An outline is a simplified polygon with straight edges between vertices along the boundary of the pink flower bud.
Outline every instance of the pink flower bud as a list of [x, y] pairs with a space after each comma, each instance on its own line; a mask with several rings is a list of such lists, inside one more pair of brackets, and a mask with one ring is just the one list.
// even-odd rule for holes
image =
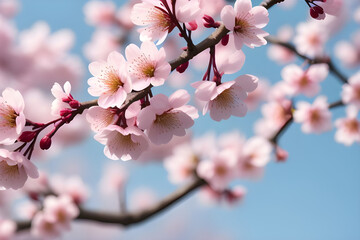
[[318, 6], [314, 6], [313, 9], [319, 14], [324, 14], [324, 11], [322, 7]]
[[185, 62], [184, 64], [182, 64], [175, 69], [180, 73], [183, 73], [187, 69], [189, 65], [189, 61]]
[[63, 100], [62, 101], [66, 103], [69, 103], [72, 99], [69, 97], [65, 97], [61, 99]]
[[46, 136], [43, 137], [40, 141], [40, 147], [42, 150], [46, 150], [50, 148], [51, 146], [52, 141], [50, 137], [46, 135]]
[[37, 134], [37, 132], [29, 131], [25, 131], [19, 136], [18, 140], [22, 142], [28, 142], [32, 141]]
[[198, 27], [197, 23], [195, 22], [197, 21], [191, 21], [190, 23], [189, 21], [186, 25], [186, 28], [191, 31], [195, 31]]
[[211, 25], [215, 23], [214, 19], [210, 16], [205, 14], [203, 17], [203, 19], [206, 23], [211, 24]]
[[61, 117], [65, 117], [71, 114], [72, 112], [72, 110], [67, 108], [60, 110], [60, 115]]
[[287, 160], [288, 156], [288, 152], [281, 148], [277, 146], [276, 149], [276, 158], [277, 162], [285, 162]]
[[76, 100], [73, 100], [69, 102], [69, 106], [74, 109], [76, 109], [80, 107], [81, 106], [80, 102]]
[[226, 46], [228, 44], [229, 40], [229, 35], [228, 34], [224, 36], [221, 40], [221, 44], [224, 46]]

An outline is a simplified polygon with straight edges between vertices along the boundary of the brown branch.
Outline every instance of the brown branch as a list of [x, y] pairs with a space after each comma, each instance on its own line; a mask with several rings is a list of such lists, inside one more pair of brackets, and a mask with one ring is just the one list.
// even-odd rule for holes
[[267, 9], [268, 9], [275, 5], [276, 4], [286, 1], [284, 0], [268, 0], [263, 2], [260, 4], [260, 5], [266, 8]]
[[[76, 220], [90, 220], [99, 222], [104, 223], [117, 224], [121, 225], [126, 226], [138, 223], [146, 220], [162, 212], [172, 206], [181, 199], [187, 196], [195, 190], [200, 187], [206, 184], [206, 182], [200, 178], [196, 177], [194, 181], [184, 187], [179, 189], [173, 193], [157, 203], [150, 208], [144, 210], [131, 213], [117, 214], [110, 212], [103, 212], [99, 211], [87, 210], [83, 208], [80, 208], [80, 213]], [[21, 231], [31, 228], [31, 221], [17, 221], [17, 232]]]
[[342, 83], [348, 83], [348, 78], [337, 69], [330, 58], [326, 57], [327, 58], [311, 58], [300, 53], [296, 50], [295, 46], [287, 42], [280, 41], [280, 40], [272, 36], [267, 36], [266, 39], [268, 42], [274, 44], [279, 45], [288, 49], [301, 58], [309, 62], [309, 64], [313, 64], [324, 63], [328, 65], [330, 72], [336, 76]]

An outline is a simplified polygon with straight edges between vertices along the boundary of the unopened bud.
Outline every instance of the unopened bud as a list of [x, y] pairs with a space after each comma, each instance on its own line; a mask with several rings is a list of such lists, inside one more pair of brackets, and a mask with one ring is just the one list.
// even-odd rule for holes
[[198, 27], [197, 23], [195, 22], [197, 21], [191, 21], [190, 23], [189, 21], [186, 25], [186, 28], [191, 31], [195, 31]]
[[288, 156], [288, 152], [281, 148], [277, 146], [276, 149], [276, 158], [277, 162], [285, 162], [287, 160]]
[[25, 131], [19, 136], [18, 140], [22, 142], [28, 142], [32, 141], [37, 134], [37, 132], [31, 131]]
[[72, 112], [72, 110], [67, 108], [60, 110], [60, 115], [61, 117], [65, 117], [71, 114]]
[[73, 100], [68, 103], [71, 108], [76, 109], [80, 107], [81, 106], [80, 102], [76, 100]]
[[319, 17], [319, 13], [315, 10], [313, 9], [315, 8], [310, 8], [310, 16], [315, 19]]
[[180, 73], [183, 73], [187, 69], [189, 65], [189, 61], [185, 62], [184, 64], [182, 64], [175, 69]]
[[228, 44], [229, 40], [229, 36], [227, 33], [221, 40], [221, 44], [224, 46], [226, 46]]
[[40, 147], [42, 150], [46, 150], [50, 148], [51, 146], [52, 141], [50, 137], [46, 135], [46, 136], [43, 137], [40, 141]]

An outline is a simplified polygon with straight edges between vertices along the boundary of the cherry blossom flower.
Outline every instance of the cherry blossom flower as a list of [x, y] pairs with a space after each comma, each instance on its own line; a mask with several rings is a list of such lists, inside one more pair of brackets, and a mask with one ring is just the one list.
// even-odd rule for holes
[[92, 107], [87, 111], [86, 116], [87, 121], [90, 123], [91, 129], [95, 132], [99, 132], [105, 128], [106, 127], [112, 124], [117, 120], [118, 116], [116, 110], [109, 108], [105, 109], [100, 107], [94, 106], [96, 107]]
[[76, 109], [76, 108], [80, 107], [80, 103], [72, 97], [71, 93], [70, 95], [71, 89], [71, 84], [67, 81], [64, 85], [64, 91], [61, 86], [57, 83], [54, 84], [51, 90], [52, 94], [55, 98], [55, 99], [52, 103], [51, 110], [51, 114], [55, 116], [60, 116], [62, 115], [61, 110], [72, 108]]
[[150, 105], [141, 110], [138, 116], [138, 126], [145, 131], [152, 143], [157, 144], [164, 144], [169, 142], [173, 136], [185, 136], [186, 132], [185, 130], [194, 125], [194, 119], [198, 117], [197, 111], [194, 106], [185, 105], [190, 99], [190, 95], [184, 90], [178, 90], [172, 94], [169, 98], [163, 94], [159, 94], [150, 99]]
[[360, 109], [360, 72], [358, 72], [349, 79], [348, 84], [344, 84], [343, 86], [343, 90], [341, 94], [342, 98], [342, 101], [346, 104], [351, 104], [355, 106], [359, 109]]
[[358, 111], [354, 106], [350, 106], [346, 108], [347, 117], [338, 119], [335, 121], [335, 125], [337, 128], [337, 130], [335, 134], [335, 140], [340, 143], [342, 143], [347, 146], [351, 145], [355, 142], [360, 142], [360, 121], [357, 119]]
[[113, 24], [115, 20], [115, 15], [116, 7], [114, 3], [110, 1], [94, 1], [94, 0], [86, 3], [84, 7], [84, 12], [87, 24], [98, 26], [96, 25], [105, 26], [111, 24]]
[[126, 98], [128, 93], [132, 92], [132, 86], [131, 81], [127, 73], [127, 65], [125, 60], [123, 56], [115, 51], [110, 53], [108, 57], [107, 62], [103, 61], [99, 61], [90, 63], [89, 67], [90, 73], [94, 76], [88, 80], [89, 87], [88, 92], [93, 96], [99, 96], [98, 103], [101, 108], [115, 107], [115, 106], [119, 107], [123, 104]]
[[137, 160], [142, 153], [148, 148], [148, 140], [144, 133], [138, 128], [134, 126], [130, 126], [125, 128], [115, 125], [110, 125], [95, 135], [94, 138], [101, 143], [105, 145], [104, 151], [104, 155], [113, 160], [118, 160], [120, 159], [124, 161], [132, 159]]
[[[140, 39], [142, 42], [149, 41], [154, 41], [158, 40], [157, 45], [161, 44], [165, 39], [168, 34], [172, 31], [176, 24], [169, 14], [164, 5], [161, 1], [153, 0], [143, 0], [142, 3], [135, 4], [131, 13], [131, 20], [135, 25], [144, 26], [143, 28], [139, 29], [140, 35]], [[175, 13], [176, 19], [181, 23], [188, 23], [194, 21], [199, 15], [201, 11], [198, 0], [177, 0], [175, 4]], [[172, 4], [170, 0], [166, 0], [166, 1], [171, 10], [172, 8]]]
[[61, 195], [57, 197], [53, 196], [47, 196], [44, 200], [44, 207], [43, 211], [46, 219], [50, 222], [55, 223], [63, 230], [70, 230], [70, 222], [79, 215], [79, 210], [72, 200], [68, 195]]
[[2, 97], [0, 97], [0, 144], [8, 145], [13, 144], [20, 135], [25, 126], [26, 120], [25, 116], [23, 112], [25, 106], [23, 98], [20, 92], [15, 90], [11, 88], [6, 88], [2, 93]]
[[0, 219], [0, 239], [3, 240], [9, 240], [13, 239], [14, 233], [15, 235], [16, 227], [16, 223], [10, 220], [2, 219]]
[[319, 57], [323, 55], [324, 49], [325, 44], [329, 37], [329, 35], [325, 28], [318, 24], [314, 22], [309, 22], [305, 23], [300, 23], [296, 29], [297, 33], [294, 39], [294, 43], [299, 53], [306, 55], [310, 57]]
[[242, 75], [234, 80], [218, 85], [214, 82], [206, 81], [202, 81], [196, 82], [190, 85], [196, 88], [195, 95], [197, 99], [206, 103], [203, 108], [203, 116], [208, 111], [210, 111], [210, 117], [216, 121], [219, 121], [223, 119], [228, 119], [232, 115], [241, 117], [245, 116], [247, 112], [247, 108], [244, 102], [247, 96], [247, 93], [255, 90], [257, 86], [258, 78], [254, 76], [250, 75]]
[[335, 48], [335, 54], [337, 58], [339, 58], [342, 63], [347, 67], [355, 67], [359, 65], [360, 63], [360, 31], [358, 31], [353, 34], [351, 38], [351, 42], [344, 41], [340, 41], [336, 43]]
[[31, 234], [36, 237], [43, 238], [53, 239], [58, 237], [60, 236], [62, 231], [61, 227], [57, 222], [51, 221], [46, 217], [44, 213], [40, 211], [36, 214], [32, 220], [31, 229]]
[[23, 156], [20, 152], [10, 152], [5, 149], [0, 149], [0, 190], [12, 188], [13, 189], [18, 189], [23, 187], [28, 177], [33, 178], [38, 178], [39, 176], [38, 170], [34, 164]]
[[169, 179], [172, 183], [177, 184], [181, 183], [192, 178], [194, 175], [197, 165], [200, 160], [199, 156], [195, 153], [191, 145], [187, 144], [183, 144], [175, 148], [173, 155], [168, 157], [164, 159], [164, 165], [169, 174]]
[[256, 136], [255, 137], [248, 139], [244, 145], [243, 150], [241, 156], [237, 158], [237, 162], [238, 176], [241, 178], [245, 178], [249, 179], [258, 178], [262, 175], [263, 169], [270, 160], [270, 155], [272, 151], [272, 146], [269, 141], [262, 137]]
[[303, 94], [309, 97], [315, 96], [320, 90], [320, 82], [326, 78], [328, 74], [328, 68], [327, 64], [317, 64], [311, 65], [308, 69], [304, 71], [298, 65], [292, 64], [287, 66], [282, 70], [281, 74], [283, 79], [286, 83], [287, 90], [288, 94], [292, 96], [300, 94]]
[[16, 0], [2, 0], [0, 3], [0, 15], [1, 15], [7, 18], [11, 18], [12, 17], [18, 12], [19, 8], [19, 2]]
[[332, 128], [331, 119], [331, 113], [328, 107], [327, 98], [323, 96], [317, 97], [312, 105], [306, 102], [300, 102], [297, 104], [297, 108], [293, 115], [295, 122], [302, 123], [302, 127], [301, 128], [303, 132], [308, 133], [321, 133], [329, 130]]
[[229, 5], [225, 6], [221, 12], [221, 18], [226, 28], [231, 31], [234, 36], [235, 42], [235, 47], [240, 50], [243, 44], [244, 44], [251, 48], [258, 47], [267, 43], [267, 41], [263, 38], [269, 34], [261, 29], [266, 26], [269, 20], [268, 16], [268, 12], [263, 6], [258, 6], [252, 7], [251, 0], [237, 0], [234, 5], [234, 8]]
[[112, 51], [117, 51], [115, 50], [120, 49], [122, 44], [118, 41], [118, 36], [117, 36], [111, 32], [108, 31], [103, 29], [97, 29], [93, 34], [91, 38], [91, 41], [85, 44], [83, 50], [85, 57], [91, 61], [106, 60], [108, 56]]
[[133, 90], [142, 90], [150, 85], [157, 86], [164, 84], [165, 80], [169, 75], [171, 70], [171, 66], [166, 60], [166, 54], [164, 48], [161, 48], [158, 50], [153, 42], [146, 41], [141, 44], [141, 48], [140, 48], [133, 44], [128, 45], [125, 50], [126, 57], [128, 61], [128, 69], [132, 79], [133, 83]]
[[51, 178], [51, 188], [56, 194], [61, 195], [66, 195], [70, 197], [74, 203], [79, 204], [81, 204], [85, 202], [88, 198], [90, 194], [90, 192], [89, 188], [85, 184], [80, 177], [75, 175], [67, 177], [59, 175], [56, 175]]
[[247, 192], [247, 189], [244, 187], [240, 185], [238, 185], [229, 190], [225, 191], [224, 196], [225, 201], [232, 206], [242, 201], [244, 198]]
[[[268, 54], [269, 58], [276, 62], [280, 64], [285, 64], [291, 62], [295, 59], [295, 55], [294, 52], [283, 46], [275, 44], [271, 44], [268, 48]], [[293, 28], [288, 25], [287, 25], [280, 27], [280, 28], [277, 33], [277, 38], [282, 41], [285, 42], [289, 42], [293, 36]]]
[[224, 190], [231, 181], [235, 179], [236, 173], [236, 158], [232, 151], [222, 151], [209, 160], [201, 161], [197, 168], [197, 172], [199, 176], [207, 181], [214, 190]]

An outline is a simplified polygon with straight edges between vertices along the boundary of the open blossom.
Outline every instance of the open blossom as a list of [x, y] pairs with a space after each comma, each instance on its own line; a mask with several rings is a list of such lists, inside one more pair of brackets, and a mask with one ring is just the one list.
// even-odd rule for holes
[[154, 43], [149, 41], [146, 41], [141, 44], [141, 48], [140, 48], [133, 44], [128, 45], [125, 50], [126, 57], [128, 61], [128, 70], [131, 76], [134, 90], [142, 90], [150, 85], [157, 86], [164, 84], [165, 80], [169, 75], [171, 70], [171, 66], [166, 60], [166, 54], [164, 48], [161, 48], [158, 50]]
[[328, 74], [328, 68], [327, 64], [316, 64], [312, 65], [305, 71], [300, 67], [294, 64], [292, 64], [287, 66], [283, 69], [281, 73], [282, 77], [286, 84], [287, 93], [292, 96], [300, 94], [303, 94], [309, 97], [316, 95], [320, 90], [320, 82], [326, 78]]
[[150, 99], [150, 105], [141, 110], [138, 116], [138, 126], [145, 131], [152, 143], [157, 144], [164, 144], [169, 142], [173, 136], [185, 136], [186, 132], [185, 130], [193, 126], [194, 122], [194, 119], [198, 117], [197, 111], [194, 106], [185, 105], [190, 99], [190, 95], [184, 90], [178, 90], [169, 97], [162, 94], [159, 94]]
[[113, 51], [108, 56], [107, 62], [103, 61], [99, 61], [90, 63], [89, 67], [90, 73], [94, 76], [88, 80], [89, 87], [88, 92], [93, 96], [99, 96], [98, 102], [99, 106], [104, 108], [113, 107], [120, 107], [124, 102], [126, 98], [128, 93], [132, 92], [132, 86], [131, 81], [128, 75], [127, 68], [127, 64], [124, 58], [119, 52]]
[[102, 26], [111, 24], [115, 22], [116, 7], [114, 3], [110, 1], [94, 1], [94, 0], [86, 3], [84, 7], [84, 13], [86, 18], [86, 22], [89, 24], [97, 26], [98, 25]]
[[138, 128], [134, 126], [124, 128], [116, 125], [110, 125], [95, 135], [94, 138], [101, 143], [105, 145], [104, 152], [105, 156], [113, 160], [118, 160], [120, 159], [124, 161], [132, 159], [137, 160], [142, 153], [147, 149], [149, 145], [148, 140], [144, 133]]
[[234, 36], [235, 46], [237, 49], [241, 49], [242, 45], [244, 44], [251, 48], [258, 47], [267, 43], [267, 41], [263, 38], [269, 34], [261, 29], [266, 26], [269, 20], [268, 16], [268, 12], [263, 6], [258, 6], [252, 7], [251, 0], [237, 0], [234, 5], [234, 8], [229, 5], [225, 6], [221, 12], [221, 18], [226, 28], [231, 31]]
[[236, 158], [232, 151], [222, 151], [209, 160], [201, 161], [197, 168], [197, 172], [199, 176], [207, 181], [213, 189], [218, 190], [224, 190], [232, 180], [234, 180], [236, 176]]
[[[139, 30], [140, 34], [140, 39], [142, 42], [147, 41], [154, 41], [158, 40], [157, 44], [161, 44], [165, 39], [168, 34], [174, 29], [176, 23], [172, 20], [164, 5], [161, 1], [157, 0], [143, 0], [142, 3], [135, 4], [132, 10], [131, 15], [131, 19], [133, 23], [140, 26], [145, 26]], [[199, 15], [201, 11], [198, 0], [177, 0], [175, 4], [175, 13], [177, 20], [181, 23], [188, 23], [194, 21]], [[168, 5], [172, 10], [172, 5], [170, 0], [167, 0]]]
[[47, 196], [44, 200], [44, 207], [43, 211], [45, 216], [49, 221], [57, 224], [61, 229], [66, 230], [70, 230], [70, 222], [79, 215], [79, 210], [78, 208], [74, 203], [70, 196], [65, 195], [61, 195], [57, 197], [53, 196]]
[[80, 177], [75, 175], [67, 177], [59, 175], [55, 175], [55, 176], [51, 178], [51, 189], [58, 195], [66, 195], [70, 197], [74, 203], [79, 204], [84, 203], [87, 199], [89, 195], [89, 189], [84, 183]]
[[[285, 64], [290, 62], [294, 60], [295, 56], [294, 52], [287, 48], [280, 45], [275, 44], [271, 44], [268, 48], [268, 57], [273, 60], [280, 64]], [[287, 25], [280, 27], [277, 34], [277, 38], [282, 41], [285, 42], [289, 42], [293, 36], [293, 29], [290, 25]]]
[[105, 109], [97, 106], [93, 107], [92, 107], [87, 111], [86, 115], [86, 119], [90, 124], [91, 129], [95, 132], [99, 132], [106, 127], [114, 123], [118, 119], [118, 115], [116, 111], [116, 110], [109, 108]]
[[181, 183], [192, 178], [193, 177], [198, 163], [200, 159], [198, 155], [194, 151], [190, 144], [184, 144], [174, 148], [174, 154], [164, 159], [164, 165], [169, 174], [169, 178], [172, 183], [176, 184]]
[[257, 178], [261, 176], [264, 168], [269, 162], [271, 158], [272, 146], [268, 140], [258, 136], [248, 139], [245, 143], [241, 155], [237, 159], [237, 165], [238, 173], [240, 178]]
[[351, 104], [357, 107], [357, 109], [360, 109], [360, 72], [357, 73], [349, 79], [348, 84], [344, 84], [343, 86], [343, 90], [341, 95], [342, 97], [342, 101], [346, 104]]
[[303, 123], [301, 128], [303, 132], [308, 133], [321, 133], [330, 130], [332, 126], [331, 123], [331, 113], [329, 109], [326, 97], [322, 96], [317, 97], [312, 105], [306, 102], [300, 102], [297, 104], [297, 108], [293, 115], [294, 117], [294, 121], [296, 122]]
[[20, 92], [15, 90], [11, 88], [6, 88], [2, 93], [2, 97], [0, 97], [0, 144], [10, 145], [14, 143], [21, 133], [25, 126], [26, 120], [25, 116], [23, 112], [25, 106], [23, 98]]
[[23, 187], [28, 177], [35, 178], [39, 177], [38, 171], [35, 165], [29, 160], [24, 157], [21, 153], [17, 152], [10, 152], [5, 149], [0, 149], [0, 190], [12, 188], [10, 189], [18, 189]]
[[307, 22], [305, 23], [300, 23], [296, 29], [297, 33], [294, 39], [295, 46], [299, 53], [303, 54], [310, 57], [318, 57], [323, 55], [324, 49], [325, 44], [329, 37], [329, 33], [321, 25], [314, 22]]
[[193, 83], [192, 86], [196, 88], [195, 95], [197, 99], [206, 103], [203, 108], [203, 116], [208, 111], [210, 111], [210, 117], [215, 120], [219, 121], [223, 119], [228, 119], [232, 115], [236, 116], [241, 117], [245, 116], [247, 112], [247, 108], [244, 102], [247, 96], [247, 93], [255, 90], [258, 82], [258, 78], [254, 76], [250, 75], [242, 75], [234, 80], [218, 85], [214, 82], [206, 81], [201, 81]]
[[60, 226], [57, 222], [51, 221], [47, 218], [46, 217], [43, 212], [39, 211], [41, 212], [37, 212], [32, 220], [31, 227], [31, 234], [36, 237], [43, 238], [53, 239], [59, 237], [61, 234], [62, 230]]
[[337, 130], [335, 134], [335, 140], [340, 143], [342, 143], [348, 146], [352, 145], [355, 142], [360, 142], [360, 120], [357, 119], [358, 111], [354, 106], [350, 106], [346, 109], [347, 117], [345, 118], [341, 118], [336, 120], [335, 123]]
[[[352, 42], [344, 41], [340, 41], [336, 43], [335, 48], [335, 54], [338, 59], [347, 67], [354, 67], [359, 66], [360, 62], [360, 31], [358, 31], [353, 34], [351, 38]], [[359, 14], [360, 16], [360, 12], [359, 10]]]

